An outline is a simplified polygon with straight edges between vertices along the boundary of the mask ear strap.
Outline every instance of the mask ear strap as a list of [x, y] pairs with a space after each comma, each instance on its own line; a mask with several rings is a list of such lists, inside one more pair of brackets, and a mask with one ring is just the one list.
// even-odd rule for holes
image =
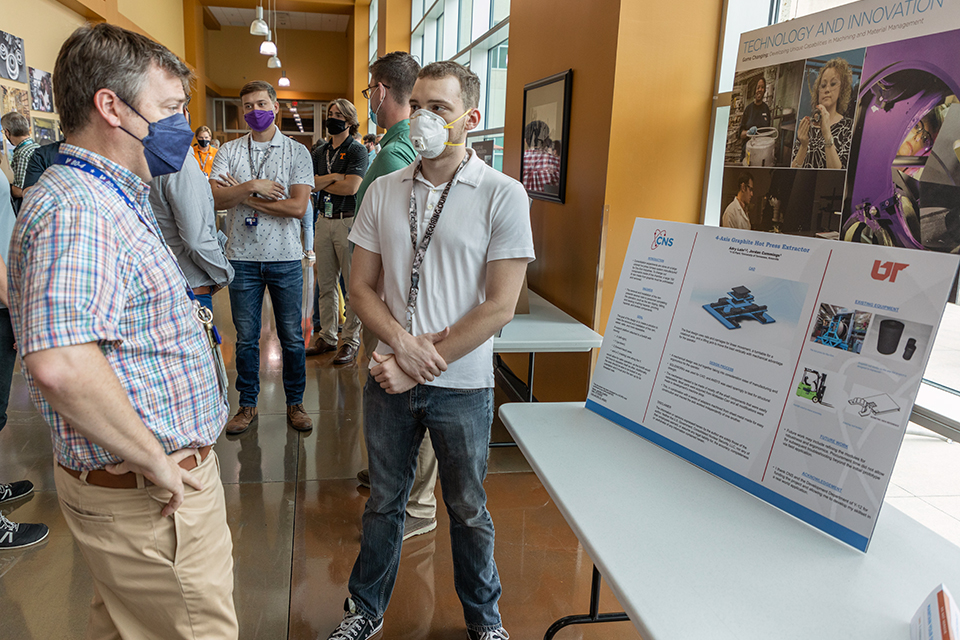
[[451, 128], [453, 124], [454, 124], [460, 120], [473, 111], [473, 109], [468, 109], [466, 112], [459, 117], [453, 121], [443, 127], [448, 129]]

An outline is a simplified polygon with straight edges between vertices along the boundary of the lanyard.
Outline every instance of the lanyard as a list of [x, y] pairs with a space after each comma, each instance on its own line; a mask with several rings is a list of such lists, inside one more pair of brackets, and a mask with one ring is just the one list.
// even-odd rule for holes
[[450, 190], [469, 158], [468, 153], [461, 162], [454, 175], [446, 185], [436, 205], [423, 237], [418, 244], [417, 239], [418, 232], [417, 209], [415, 194], [416, 180], [420, 172], [422, 163], [418, 163], [413, 173], [413, 186], [411, 190], [409, 216], [411, 242], [414, 250], [414, 257], [411, 269], [411, 281], [406, 310], [406, 329], [408, 333], [412, 333], [412, 322], [416, 309], [419, 290], [420, 274], [420, 268], [432, 238], [442, 210]]
[[[337, 154], [347, 145], [353, 140], [349, 136], [339, 148], [333, 150], [332, 141], [327, 148], [324, 154], [328, 175], [332, 173], [332, 166]], [[332, 149], [333, 151], [332, 158], [330, 153], [329, 153]]]
[[261, 172], [263, 171], [265, 164], [273, 150], [273, 146], [269, 145], [263, 153], [258, 168], [254, 170], [252, 155], [252, 135], [249, 135], [247, 141], [248, 145], [248, 160], [252, 179], [261, 179]]
[[197, 305], [195, 296], [183, 271], [162, 236], [142, 215], [140, 209], [127, 195], [112, 178], [100, 169], [77, 157], [62, 153], [58, 155], [56, 163], [80, 170], [94, 177], [103, 185], [109, 188], [124, 201], [129, 208], [135, 213], [142, 224], [146, 227], [148, 231], [156, 237], [166, 249], [184, 280], [187, 296]]

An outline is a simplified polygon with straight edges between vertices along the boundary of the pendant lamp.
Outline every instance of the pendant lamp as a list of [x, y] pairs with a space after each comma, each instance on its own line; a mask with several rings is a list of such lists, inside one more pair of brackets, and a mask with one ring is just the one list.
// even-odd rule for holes
[[267, 36], [269, 32], [269, 28], [267, 24], [263, 19], [263, 9], [262, 5], [259, 5], [256, 10], [256, 19], [250, 24], [250, 34], [257, 36]]
[[268, 31], [266, 38], [260, 45], [260, 54], [270, 56], [277, 56], [277, 48], [275, 44], [272, 39], [272, 31]]

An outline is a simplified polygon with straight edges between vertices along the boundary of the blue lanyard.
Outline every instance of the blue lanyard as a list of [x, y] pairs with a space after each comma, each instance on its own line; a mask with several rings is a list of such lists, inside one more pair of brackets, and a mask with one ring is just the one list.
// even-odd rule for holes
[[113, 190], [137, 216], [140, 221], [148, 230], [152, 234], [158, 238], [167, 250], [184, 279], [186, 292], [191, 301], [196, 301], [195, 295], [190, 287], [185, 275], [166, 243], [143, 216], [137, 206], [117, 184], [113, 179], [104, 172], [86, 161], [71, 155], [60, 153], [55, 163], [80, 170], [93, 176], [103, 185]]

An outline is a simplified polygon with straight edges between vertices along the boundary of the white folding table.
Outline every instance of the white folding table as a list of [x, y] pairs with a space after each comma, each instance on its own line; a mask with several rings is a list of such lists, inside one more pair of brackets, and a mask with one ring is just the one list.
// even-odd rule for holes
[[[500, 416], [567, 521], [596, 565], [593, 614], [601, 573], [645, 640], [753, 640], [834, 639], [907, 640], [911, 616], [931, 591], [942, 582], [960, 592], [960, 549], [888, 504], [883, 505], [868, 552], [864, 554], [824, 534], [584, 408], [582, 403], [516, 403], [501, 406]], [[573, 616], [575, 624], [590, 616]]]

